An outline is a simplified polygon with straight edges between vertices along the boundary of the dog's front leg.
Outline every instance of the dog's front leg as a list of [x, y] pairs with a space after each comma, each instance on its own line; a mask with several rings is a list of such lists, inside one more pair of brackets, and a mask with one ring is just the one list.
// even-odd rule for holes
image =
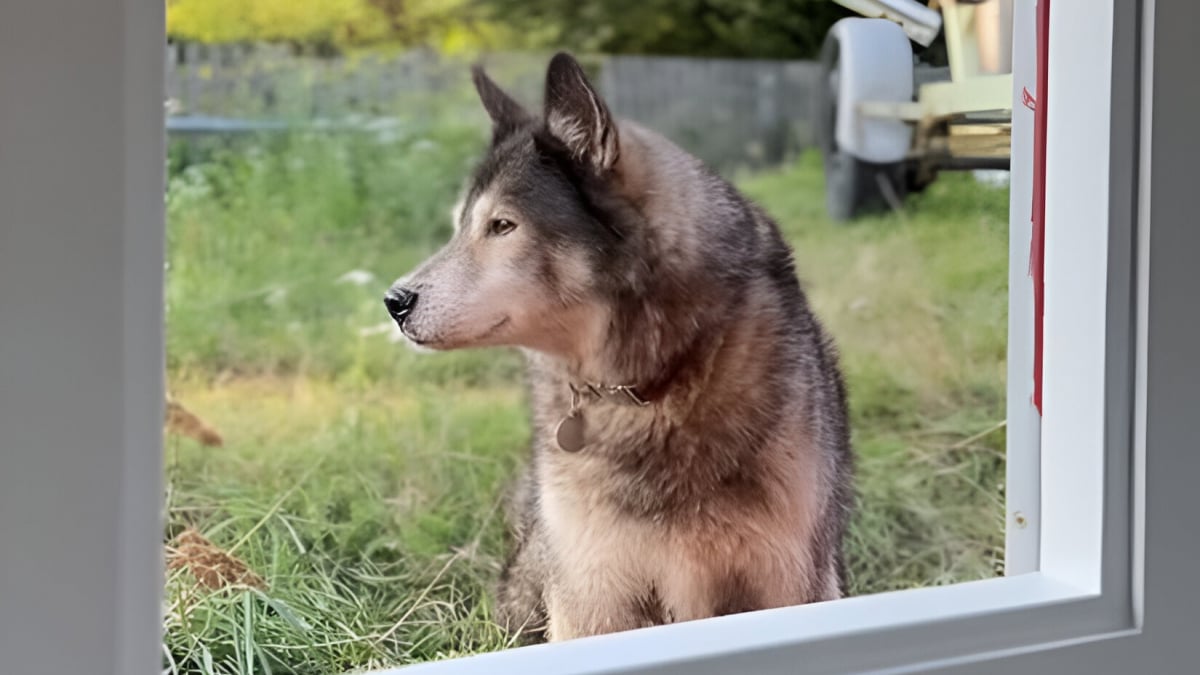
[[529, 644], [546, 641], [546, 611], [544, 598], [545, 592], [544, 585], [547, 572], [547, 564], [543, 554], [543, 545], [541, 539], [533, 538], [520, 545], [504, 566], [497, 589], [496, 620], [510, 635], [515, 637], [519, 644]]
[[649, 583], [641, 588], [631, 587], [630, 579], [616, 579], [597, 575], [590, 579], [559, 579], [547, 589], [547, 607], [549, 619], [548, 640], [557, 641], [633, 629], [664, 623], [667, 619], [656, 595]]

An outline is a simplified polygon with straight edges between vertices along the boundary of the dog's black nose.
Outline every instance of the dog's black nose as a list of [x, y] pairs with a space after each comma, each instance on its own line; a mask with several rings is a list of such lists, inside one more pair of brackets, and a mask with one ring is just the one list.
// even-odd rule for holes
[[418, 293], [402, 288], [391, 288], [386, 293], [384, 299], [384, 303], [389, 313], [396, 322], [402, 325], [404, 321], [411, 312], [417, 301], [418, 297]]

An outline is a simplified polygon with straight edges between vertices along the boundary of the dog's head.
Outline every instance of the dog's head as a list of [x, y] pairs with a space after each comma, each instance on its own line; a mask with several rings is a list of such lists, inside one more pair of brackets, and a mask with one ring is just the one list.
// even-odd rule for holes
[[503, 91], [477, 66], [473, 71], [475, 87], [493, 123], [493, 141], [453, 213], [455, 232], [445, 247], [389, 289], [384, 300], [389, 312], [411, 342], [438, 350], [497, 345], [520, 346], [563, 355], [582, 349], [581, 343], [604, 320], [600, 292], [617, 270], [611, 269], [626, 238], [620, 227], [632, 217], [627, 204], [611, 187], [621, 152], [615, 121], [574, 57], [558, 53], [548, 67], [543, 115], [533, 115]]

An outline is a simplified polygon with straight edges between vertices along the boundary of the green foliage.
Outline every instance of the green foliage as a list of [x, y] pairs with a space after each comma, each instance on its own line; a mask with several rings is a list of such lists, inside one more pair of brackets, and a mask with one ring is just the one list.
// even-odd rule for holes
[[168, 0], [167, 29], [172, 38], [205, 42], [281, 42], [320, 52], [372, 45], [429, 46], [452, 52], [464, 51], [562, 48], [580, 52], [667, 54], [717, 57], [810, 58], [816, 55], [829, 25], [850, 13], [828, 0], [221, 0]]
[[401, 47], [430, 46], [453, 50], [482, 47], [504, 40], [505, 32], [500, 27], [483, 21], [466, 0], [167, 0], [167, 33], [171, 38], [210, 43], [248, 42], [279, 42], [292, 44], [302, 51], [312, 50], [321, 52], [366, 46], [392, 45]]
[[356, 24], [378, 23], [382, 18], [366, 0], [309, 0], [302, 2], [287, 0], [167, 0], [167, 32], [171, 37], [208, 42], [279, 41], [312, 42], [330, 42], [347, 37]]
[[527, 46], [563, 48], [586, 52], [664, 54], [714, 57], [811, 58], [817, 54], [826, 32], [833, 22], [850, 13], [829, 0], [478, 0], [477, 5], [487, 18], [514, 27]]
[[[266, 579], [266, 590], [205, 590], [184, 570], [173, 571], [168, 582], [164, 669], [180, 673], [327, 673], [383, 667], [503, 648], [507, 645], [491, 620], [491, 590], [504, 554], [501, 503], [504, 486], [528, 450], [528, 416], [517, 357], [500, 350], [422, 355], [364, 329], [388, 323], [379, 299], [388, 283], [449, 237], [448, 211], [466, 167], [485, 141], [482, 129], [414, 129], [384, 142], [363, 136], [295, 136], [214, 149], [206, 155], [175, 151], [169, 188], [168, 355], [171, 392], [224, 435], [225, 448], [205, 448], [172, 436], [167, 447], [170, 531], [191, 525]], [[994, 575], [1003, 551], [1004, 375], [1006, 320], [1007, 194], [958, 175], [945, 175], [899, 212], [836, 227], [824, 217], [820, 163], [810, 156], [783, 171], [745, 176], [737, 183], [777, 218], [796, 251], [798, 268], [815, 307], [840, 346], [851, 400], [859, 504], [847, 546], [852, 592], [859, 594], [985, 578]], [[375, 279], [361, 286], [336, 280], [349, 270], [369, 270]]]

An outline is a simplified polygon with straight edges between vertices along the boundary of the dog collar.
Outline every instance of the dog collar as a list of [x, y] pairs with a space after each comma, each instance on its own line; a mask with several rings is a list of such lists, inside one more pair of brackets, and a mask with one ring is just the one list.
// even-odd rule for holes
[[649, 404], [649, 400], [641, 394], [637, 388], [631, 385], [608, 385], [592, 383], [585, 383], [580, 386], [573, 384], [568, 385], [572, 392], [573, 404], [576, 399], [583, 400], [589, 398], [597, 400], [604, 400], [615, 403], [643, 407]]
[[577, 385], [572, 383], [567, 385], [571, 392], [571, 407], [567, 414], [558, 423], [555, 433], [556, 444], [565, 452], [574, 453], [580, 451], [586, 445], [585, 430], [585, 421], [581, 411], [587, 402], [602, 400], [618, 404], [642, 407], [649, 405], [650, 401], [646, 398], [633, 385], [608, 385], [592, 383]]

